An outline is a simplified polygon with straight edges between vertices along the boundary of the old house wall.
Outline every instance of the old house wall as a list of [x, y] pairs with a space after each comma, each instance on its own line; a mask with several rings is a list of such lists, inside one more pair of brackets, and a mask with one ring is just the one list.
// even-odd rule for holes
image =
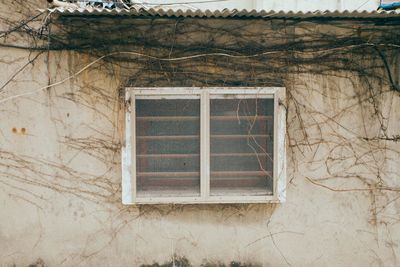
[[[0, 50], [1, 67], [0, 114], [0, 266], [27, 266], [40, 259], [48, 266], [138, 266], [145, 264], [169, 262], [173, 256], [186, 257], [193, 266], [209, 263], [228, 263], [232, 261], [264, 266], [398, 266], [400, 253], [399, 143], [395, 141], [399, 133], [400, 97], [388, 82], [382, 62], [362, 41], [393, 43], [398, 33], [395, 26], [353, 21], [344, 23], [293, 22], [281, 20], [117, 19], [88, 19], [63, 17], [53, 19], [51, 46], [44, 42], [44, 50], [3, 46]], [[168, 205], [124, 206], [121, 202], [121, 147], [123, 140], [124, 104], [120, 97], [124, 86], [285, 86], [287, 90], [287, 142], [288, 154], [287, 201], [281, 204], [205, 205]], [[32, 46], [31, 39], [24, 37], [22, 44]], [[262, 54], [267, 47], [270, 54], [247, 57], [240, 56]]]

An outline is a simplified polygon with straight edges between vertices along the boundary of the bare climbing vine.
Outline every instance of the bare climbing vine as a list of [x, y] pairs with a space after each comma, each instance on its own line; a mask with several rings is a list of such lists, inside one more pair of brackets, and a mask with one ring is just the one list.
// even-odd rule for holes
[[[124, 104], [120, 97], [124, 87], [223, 86], [283, 86], [287, 88], [287, 100], [284, 104], [287, 110], [287, 142], [290, 165], [288, 191], [298, 183], [305, 182], [319, 190], [324, 190], [341, 194], [361, 194], [370, 200], [371, 225], [396, 223], [400, 221], [399, 213], [386, 216], [385, 209], [399, 202], [400, 184], [399, 179], [400, 137], [396, 107], [399, 103], [398, 59], [400, 48], [400, 19], [386, 19], [283, 18], [217, 19], [110, 16], [80, 16], [51, 14], [46, 11], [37, 11], [39, 1], [12, 1], [11, 9], [1, 11], [0, 48], [28, 51], [28, 59], [17, 63], [16, 69], [0, 82], [0, 104], [5, 105], [46, 93], [53, 98], [55, 115], [50, 115], [58, 133], [56, 143], [70, 154], [60, 155], [55, 159], [42, 158], [10, 150], [8, 146], [0, 146], [0, 189], [11, 197], [31, 204], [41, 210], [50, 199], [37, 192], [41, 190], [71, 196], [103, 206], [123, 220], [114, 224], [108, 242], [112, 242], [119, 231], [140, 216], [151, 214], [163, 215], [191, 210], [192, 206], [167, 205], [163, 206], [141, 207], [136, 216], [130, 216], [137, 209], [121, 205], [120, 164], [120, 148], [123, 141], [123, 124]], [[94, 115], [81, 121], [87, 136], [65, 130], [69, 112], [62, 121], [58, 117], [61, 111], [55, 105], [69, 102]], [[24, 81], [23, 75], [43, 62], [47, 65], [47, 80], [28, 90], [20, 90], [18, 84]], [[261, 209], [256, 205], [233, 205], [206, 208], [227, 211], [232, 216], [253, 209]], [[92, 173], [89, 169], [81, 170], [74, 161], [75, 157], [103, 164], [103, 169]], [[2, 52], [0, 59], [1, 66], [13, 65]], [[83, 254], [86, 259], [100, 251], [103, 247]], [[67, 72], [63, 66], [67, 57], [70, 62]], [[60, 90], [60, 85], [68, 85], [72, 90]], [[105, 80], [107, 85], [101, 84], [98, 80]], [[0, 107], [1, 114], [8, 112]], [[91, 125], [88, 120], [99, 122]], [[286, 263], [291, 264], [280, 252]]]

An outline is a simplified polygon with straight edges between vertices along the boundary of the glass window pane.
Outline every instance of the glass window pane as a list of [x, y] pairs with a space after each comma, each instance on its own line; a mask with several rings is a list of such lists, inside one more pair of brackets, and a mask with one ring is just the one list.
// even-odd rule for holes
[[136, 143], [137, 193], [138, 197], [196, 196], [200, 195], [200, 99], [162, 99], [158, 100], [150, 99], [136, 99]]
[[273, 124], [274, 99], [260, 99], [255, 98], [237, 99], [211, 99], [210, 112], [210, 158], [211, 168], [210, 187], [211, 195], [242, 195], [247, 196], [268, 195], [272, 195], [273, 187]]

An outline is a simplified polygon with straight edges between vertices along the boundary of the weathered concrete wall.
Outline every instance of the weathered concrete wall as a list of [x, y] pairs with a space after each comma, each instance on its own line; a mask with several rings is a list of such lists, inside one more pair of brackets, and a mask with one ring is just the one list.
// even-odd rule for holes
[[[383, 122], [386, 136], [391, 137], [399, 134], [400, 97], [386, 83], [374, 81], [373, 91], [356, 74], [339, 71], [330, 74], [304, 70], [285, 74], [268, 73], [256, 62], [243, 61], [244, 70], [225, 58], [208, 58], [206, 66], [186, 61], [176, 65], [135, 57], [127, 61], [125, 54], [92, 63], [107, 52], [86, 50], [82, 52], [66, 49], [41, 53], [35, 61], [19, 72], [22, 67], [41, 51], [1, 47], [0, 51], [1, 67], [0, 80], [2, 84], [14, 77], [0, 92], [0, 266], [27, 266], [40, 258], [48, 266], [139, 266], [146, 263], [165, 263], [174, 255], [186, 257], [194, 267], [205, 263], [228, 263], [233, 261], [264, 266], [398, 266], [400, 253], [399, 144], [391, 141], [369, 140], [381, 135]], [[123, 104], [120, 99], [120, 89], [126, 86], [158, 86], [216, 85], [218, 73], [220, 85], [237, 83], [266, 86], [283, 82], [287, 88], [288, 98], [287, 142], [288, 152], [287, 202], [282, 204], [235, 205], [187, 205], [125, 206], [121, 204], [121, 143], [123, 139]], [[167, 36], [177, 22], [137, 20], [130, 30], [119, 34], [152, 41], [117, 48], [152, 55], [172, 50], [172, 57], [195, 45], [189, 42], [207, 43], [220, 34], [215, 28], [242, 31], [250, 38], [266, 39], [279, 44], [287, 32], [299, 32], [305, 28], [280, 28], [269, 22], [252, 22], [219, 20], [199, 23], [205, 30], [194, 35], [189, 29], [199, 21], [190, 20], [175, 39], [173, 50], [168, 42], [165, 49], [155, 47], [155, 39], [163, 44], [162, 33]], [[243, 44], [225, 36], [214, 43], [232, 49]], [[313, 30], [332, 34], [339, 30], [332, 26], [318, 26]], [[203, 52], [215, 52], [214, 48], [200, 46]], [[70, 43], [81, 42], [82, 38], [74, 40], [67, 36]], [[195, 69], [204, 76], [190, 75]], [[269, 80], [270, 75], [278, 77], [276, 81]], [[273, 32], [276, 40], [268, 37]]]

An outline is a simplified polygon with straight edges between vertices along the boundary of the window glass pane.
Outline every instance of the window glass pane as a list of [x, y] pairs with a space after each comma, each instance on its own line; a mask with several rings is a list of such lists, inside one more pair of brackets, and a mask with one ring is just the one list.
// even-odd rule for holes
[[167, 99], [161, 100], [147, 99], [136, 99], [136, 141], [137, 193], [138, 197], [195, 196], [200, 196], [200, 99]]
[[210, 112], [210, 152], [211, 150], [210, 158], [211, 168], [210, 185], [211, 195], [243, 195], [247, 196], [268, 195], [272, 195], [273, 187], [273, 121], [274, 99], [259, 99], [255, 98], [237, 99], [211, 99]]

